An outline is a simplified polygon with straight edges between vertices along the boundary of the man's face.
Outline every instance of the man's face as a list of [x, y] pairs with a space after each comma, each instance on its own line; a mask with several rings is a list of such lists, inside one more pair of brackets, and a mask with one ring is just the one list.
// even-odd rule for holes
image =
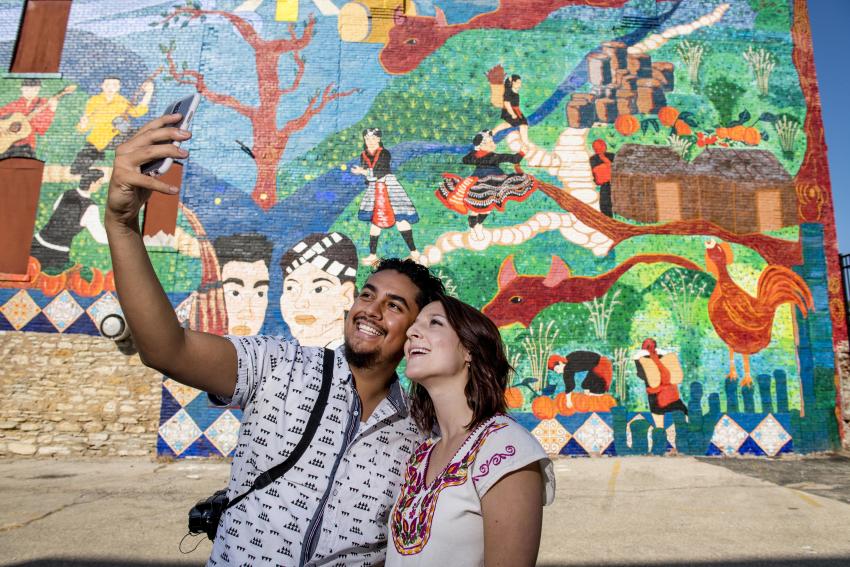
[[119, 80], [113, 78], [111, 79], [105, 79], [102, 83], [101, 87], [104, 94], [111, 96], [119, 92], [121, 85]]
[[483, 139], [480, 145], [479, 144], [479, 149], [484, 151], [491, 152], [495, 151], [497, 146], [491, 134], [485, 134]]
[[342, 338], [345, 313], [353, 304], [355, 287], [353, 282], [341, 282], [339, 278], [328, 273], [307, 262], [285, 277], [280, 302], [281, 313], [293, 336], [303, 346], [324, 346]]
[[268, 303], [269, 272], [266, 263], [261, 260], [253, 262], [232, 261], [225, 263], [222, 269], [222, 277], [228, 321], [228, 334], [246, 336], [258, 334], [263, 324]]
[[39, 95], [40, 90], [40, 86], [22, 86], [21, 91], [22, 97], [27, 100], [31, 100], [35, 98]]
[[345, 323], [346, 357], [352, 366], [366, 368], [385, 363], [398, 364], [402, 358], [407, 329], [413, 324], [419, 312], [416, 300], [419, 290], [408, 277], [394, 270], [384, 270], [371, 275], [354, 302]]

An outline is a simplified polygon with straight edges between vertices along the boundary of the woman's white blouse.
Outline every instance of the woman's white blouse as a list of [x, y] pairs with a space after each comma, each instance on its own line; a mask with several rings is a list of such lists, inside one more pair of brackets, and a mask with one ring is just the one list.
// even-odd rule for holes
[[549, 504], [554, 500], [555, 482], [553, 465], [536, 439], [523, 427], [506, 415], [499, 414], [477, 427], [469, 436], [442, 472], [427, 486], [425, 479], [431, 452], [438, 438], [429, 439], [419, 446], [408, 463], [403, 486], [390, 516], [386, 566], [484, 566], [484, 529], [480, 499], [501, 477], [535, 462], [539, 463], [544, 480], [544, 503]]

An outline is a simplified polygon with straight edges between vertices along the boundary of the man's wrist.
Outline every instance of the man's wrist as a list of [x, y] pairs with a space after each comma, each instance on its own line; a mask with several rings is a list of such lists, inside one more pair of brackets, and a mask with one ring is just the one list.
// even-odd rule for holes
[[123, 219], [107, 210], [104, 217], [104, 225], [108, 233], [114, 233], [119, 235], [124, 234], [133, 234], [137, 235], [140, 233], [139, 226], [139, 216], [136, 215], [131, 218]]

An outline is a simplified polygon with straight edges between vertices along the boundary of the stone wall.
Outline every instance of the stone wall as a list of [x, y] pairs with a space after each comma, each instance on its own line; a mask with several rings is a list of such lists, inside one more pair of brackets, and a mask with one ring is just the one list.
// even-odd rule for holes
[[0, 332], [0, 397], [3, 401], [0, 411], [0, 456], [24, 455], [131, 456], [155, 455], [155, 450], [161, 392], [161, 379], [158, 373], [142, 365], [137, 355], [126, 356], [119, 353], [113, 342], [102, 338], [80, 335]]

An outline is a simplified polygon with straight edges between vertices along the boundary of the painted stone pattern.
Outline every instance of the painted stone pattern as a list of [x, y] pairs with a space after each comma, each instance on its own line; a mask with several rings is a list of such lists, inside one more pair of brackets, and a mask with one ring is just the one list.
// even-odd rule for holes
[[[202, 97], [182, 174], [176, 225], [145, 236], [154, 265], [181, 323], [215, 333], [284, 335], [312, 345], [339, 345], [343, 316], [373, 262], [381, 256], [409, 256], [434, 269], [456, 296], [484, 310], [500, 327], [516, 371], [506, 398], [513, 414], [551, 453], [573, 455], [691, 454], [767, 456], [832, 449], [841, 443], [841, 384], [835, 353], [846, 349], [847, 333], [841, 305], [833, 209], [805, 1], [617, 0], [361, 1], [240, 2], [225, 0], [129, 3], [107, 1], [72, 4], [59, 75], [0, 78], [0, 119], [56, 94], [33, 119], [30, 138], [14, 141], [1, 157], [20, 157], [24, 140], [43, 171], [27, 274], [0, 280], [0, 331], [96, 335], [105, 315], [119, 312], [102, 225], [106, 183], [115, 146], [174, 99], [198, 90]], [[235, 445], [240, 409], [215, 407], [204, 394], [163, 378], [157, 448], [161, 456], [229, 455]], [[10, 64], [23, 2], [0, 0], [0, 62]]]

